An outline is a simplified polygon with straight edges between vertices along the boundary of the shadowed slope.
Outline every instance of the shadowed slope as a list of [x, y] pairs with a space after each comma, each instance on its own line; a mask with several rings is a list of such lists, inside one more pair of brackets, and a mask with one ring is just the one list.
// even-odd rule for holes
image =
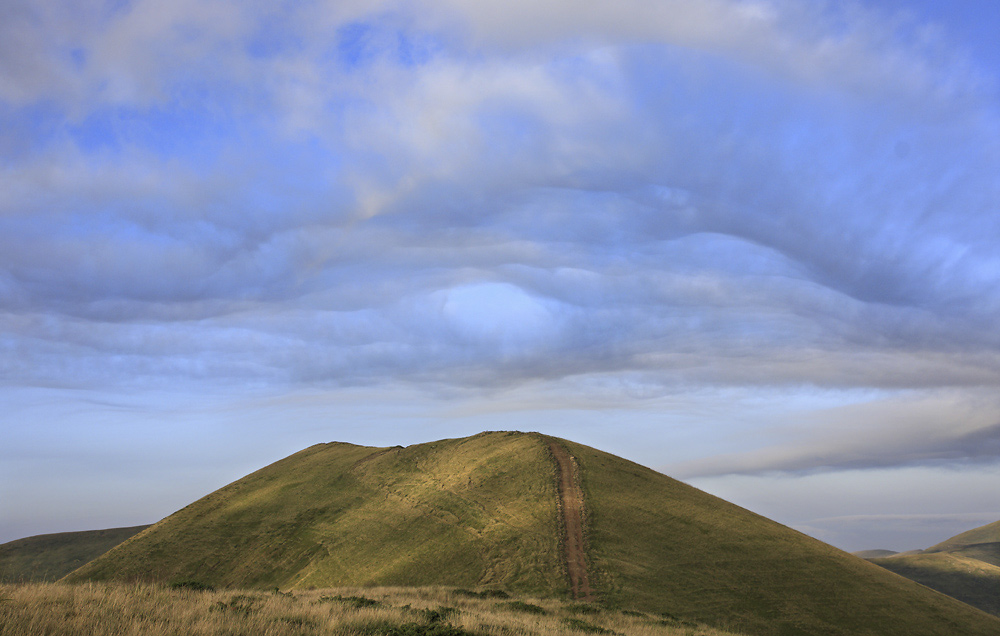
[[[1000, 621], [982, 612], [649, 469], [592, 448], [536, 434], [490, 433], [402, 448], [377, 449], [341, 444], [316, 445], [240, 480], [188, 506], [67, 577], [71, 581], [97, 579], [173, 581], [191, 579], [214, 585], [294, 588], [353, 585], [437, 585], [501, 587], [516, 592], [565, 598], [570, 595], [563, 530], [567, 518], [581, 521], [582, 569], [594, 599], [607, 605], [660, 613], [762, 636], [822, 635], [997, 636]], [[570, 512], [561, 499], [566, 493], [580, 514]], [[576, 475], [560, 489], [557, 484], [572, 472]], [[561, 460], [554, 448], [569, 451]]]
[[994, 615], [1000, 616], [1000, 567], [980, 560], [953, 553], [927, 553], [912, 555], [903, 555], [871, 559], [872, 563]]
[[995, 522], [960, 534], [919, 553], [894, 555], [886, 558], [870, 558], [872, 563], [995, 615], [1000, 617], [1000, 522]]
[[33, 582], [54, 581], [104, 553], [149, 526], [131, 527], [38, 535], [13, 541], [0, 545], [0, 582]]

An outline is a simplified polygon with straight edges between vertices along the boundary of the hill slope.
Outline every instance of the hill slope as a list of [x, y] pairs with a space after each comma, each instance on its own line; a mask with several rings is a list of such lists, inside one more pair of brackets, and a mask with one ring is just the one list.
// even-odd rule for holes
[[1000, 521], [998, 521], [978, 527], [955, 536], [925, 550], [925, 552], [937, 552], [951, 550], [962, 547], [979, 544], [996, 543], [1000, 542]]
[[872, 563], [990, 613], [1000, 617], [1000, 522], [995, 522], [960, 534], [919, 553], [894, 555], [883, 558], [868, 558]]
[[182, 509], [71, 576], [71, 580], [94, 579], [195, 580], [216, 586], [301, 588], [337, 585], [493, 585], [524, 593], [565, 593], [566, 583], [561, 568], [554, 469], [546, 447], [534, 436], [500, 434], [437, 442], [402, 448], [375, 448], [336, 443], [313, 446], [239, 480]]
[[101, 530], [47, 534], [23, 538], [0, 545], [0, 583], [54, 581], [104, 553], [149, 526], [137, 526]]
[[872, 563], [994, 615], [1000, 616], [1000, 567], [983, 561], [958, 554], [946, 553], [926, 553], [913, 555], [903, 555], [871, 559]]
[[887, 557], [895, 555], [900, 553], [895, 551], [883, 549], [874, 549], [872, 550], [868, 550], [853, 552], [851, 554], [858, 557], [867, 559]]
[[[503, 588], [515, 592], [558, 597], [591, 595], [605, 605], [662, 613], [747, 633], [766, 635], [823, 634], [994, 635], [1000, 632], [1000, 620], [787, 528], [644, 467], [588, 447], [535, 434], [487, 433], [468, 438], [386, 449], [336, 444], [317, 445], [262, 469], [186, 507], [70, 575], [67, 580], [195, 580], [212, 585], [297, 588], [351, 585], [442, 585]], [[553, 451], [567, 450], [568, 463]]]

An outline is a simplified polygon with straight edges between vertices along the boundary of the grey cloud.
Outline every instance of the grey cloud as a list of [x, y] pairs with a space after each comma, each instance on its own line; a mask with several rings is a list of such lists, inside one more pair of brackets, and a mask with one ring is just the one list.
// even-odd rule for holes
[[934, 397], [911, 400], [895, 399], [834, 409], [826, 413], [802, 414], [799, 422], [788, 422], [781, 427], [793, 441], [780, 442], [747, 452], [699, 460], [676, 466], [674, 472], [689, 475], [758, 474], [783, 473], [806, 474], [815, 472], [910, 467], [954, 467], [979, 464], [996, 464], [1000, 459], [1000, 424], [995, 424], [998, 413], [997, 401], [982, 390], [968, 390], [958, 393], [939, 393]]

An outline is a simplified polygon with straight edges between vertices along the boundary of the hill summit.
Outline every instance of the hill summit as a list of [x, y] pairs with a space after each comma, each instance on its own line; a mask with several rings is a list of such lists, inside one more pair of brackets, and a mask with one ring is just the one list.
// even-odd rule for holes
[[214, 586], [296, 589], [341, 586], [461, 586], [539, 596], [566, 597], [666, 615], [759, 635], [829, 634], [994, 635], [1000, 632], [999, 620], [779, 524], [627, 460], [579, 444], [534, 433], [492, 432], [406, 447], [376, 448], [340, 443], [318, 444], [277, 462], [204, 497], [154, 525], [69, 575], [66, 581], [107, 580], [193, 581]]

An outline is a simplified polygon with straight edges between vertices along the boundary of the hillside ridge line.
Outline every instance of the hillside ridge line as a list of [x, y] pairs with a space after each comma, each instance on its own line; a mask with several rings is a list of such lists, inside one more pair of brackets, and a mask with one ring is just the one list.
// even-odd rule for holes
[[584, 522], [584, 508], [583, 493], [576, 477], [576, 462], [565, 447], [557, 442], [550, 442], [549, 449], [555, 461], [557, 470], [557, 485], [563, 529], [564, 558], [569, 579], [571, 595], [574, 599], [591, 601], [593, 597], [589, 582], [583, 532]]

